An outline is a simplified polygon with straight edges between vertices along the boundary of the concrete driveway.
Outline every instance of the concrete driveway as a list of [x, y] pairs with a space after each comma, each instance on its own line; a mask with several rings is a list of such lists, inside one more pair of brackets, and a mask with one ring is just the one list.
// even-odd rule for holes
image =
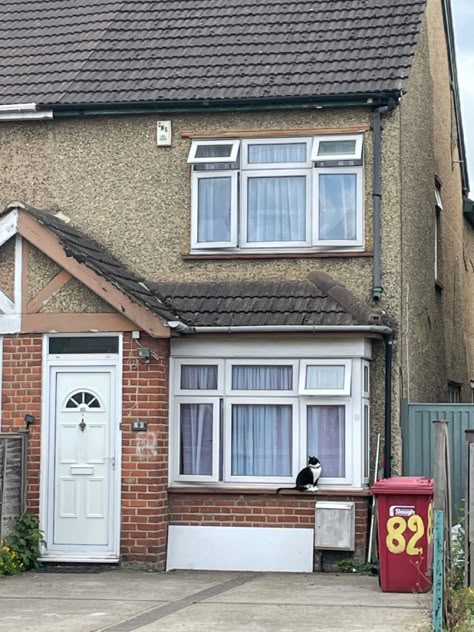
[[377, 579], [362, 576], [319, 574], [274, 574], [194, 572], [151, 573], [117, 570], [89, 573], [41, 572], [0, 579], [0, 632], [131, 632], [137, 630], [141, 632], [265, 632], [366, 631], [388, 632], [418, 630], [428, 630], [427, 622], [428, 598], [423, 596], [380, 593]]

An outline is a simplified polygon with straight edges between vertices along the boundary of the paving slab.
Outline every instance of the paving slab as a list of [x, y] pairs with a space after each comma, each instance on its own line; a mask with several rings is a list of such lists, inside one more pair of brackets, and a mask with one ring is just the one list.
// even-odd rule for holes
[[28, 573], [14, 577], [0, 579], [0, 632], [192, 632], [300, 632], [328, 631], [403, 632], [426, 632], [430, 597], [422, 595], [380, 593], [377, 578], [351, 575], [211, 572], [176, 571], [169, 573], [152, 573], [116, 570], [94, 573]]

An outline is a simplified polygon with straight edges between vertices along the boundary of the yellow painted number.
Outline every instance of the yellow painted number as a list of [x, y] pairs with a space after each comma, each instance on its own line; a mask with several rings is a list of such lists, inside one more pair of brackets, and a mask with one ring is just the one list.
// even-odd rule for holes
[[[394, 554], [400, 554], [404, 552], [411, 556], [416, 556], [423, 553], [423, 548], [416, 546], [425, 533], [425, 527], [421, 517], [415, 514], [409, 517], [408, 521], [402, 517], [391, 517], [387, 522], [387, 529], [386, 544], [388, 551]], [[407, 543], [404, 534], [407, 528], [414, 534]]]
[[433, 505], [434, 504], [430, 503], [428, 511], [428, 530], [427, 534], [428, 544], [432, 544], [431, 543], [433, 539]]
[[386, 544], [387, 548], [391, 553], [396, 554], [403, 553], [406, 547], [406, 542], [403, 534], [407, 527], [406, 520], [400, 517], [391, 517], [387, 523], [387, 531]]
[[423, 553], [423, 547], [416, 547], [416, 545], [423, 536], [425, 532], [424, 524], [422, 518], [418, 515], [411, 515], [408, 521], [408, 529], [414, 533], [408, 542], [407, 546], [406, 551], [408, 555], [413, 556], [419, 555]]

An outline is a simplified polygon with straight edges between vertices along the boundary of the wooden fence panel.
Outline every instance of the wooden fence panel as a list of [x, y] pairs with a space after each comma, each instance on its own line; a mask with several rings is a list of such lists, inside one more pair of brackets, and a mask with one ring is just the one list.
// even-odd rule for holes
[[26, 463], [27, 433], [0, 433], [0, 540], [6, 536], [12, 529], [17, 519], [25, 511], [26, 491]]

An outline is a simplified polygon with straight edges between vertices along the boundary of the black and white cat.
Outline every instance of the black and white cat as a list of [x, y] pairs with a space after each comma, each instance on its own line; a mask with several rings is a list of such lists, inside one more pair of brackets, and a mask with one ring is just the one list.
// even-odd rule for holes
[[296, 479], [296, 484], [294, 488], [278, 488], [277, 493], [284, 489], [295, 489], [301, 491], [318, 491], [317, 483], [321, 475], [322, 469], [319, 459], [313, 456], [308, 456], [308, 465], [299, 472]]

